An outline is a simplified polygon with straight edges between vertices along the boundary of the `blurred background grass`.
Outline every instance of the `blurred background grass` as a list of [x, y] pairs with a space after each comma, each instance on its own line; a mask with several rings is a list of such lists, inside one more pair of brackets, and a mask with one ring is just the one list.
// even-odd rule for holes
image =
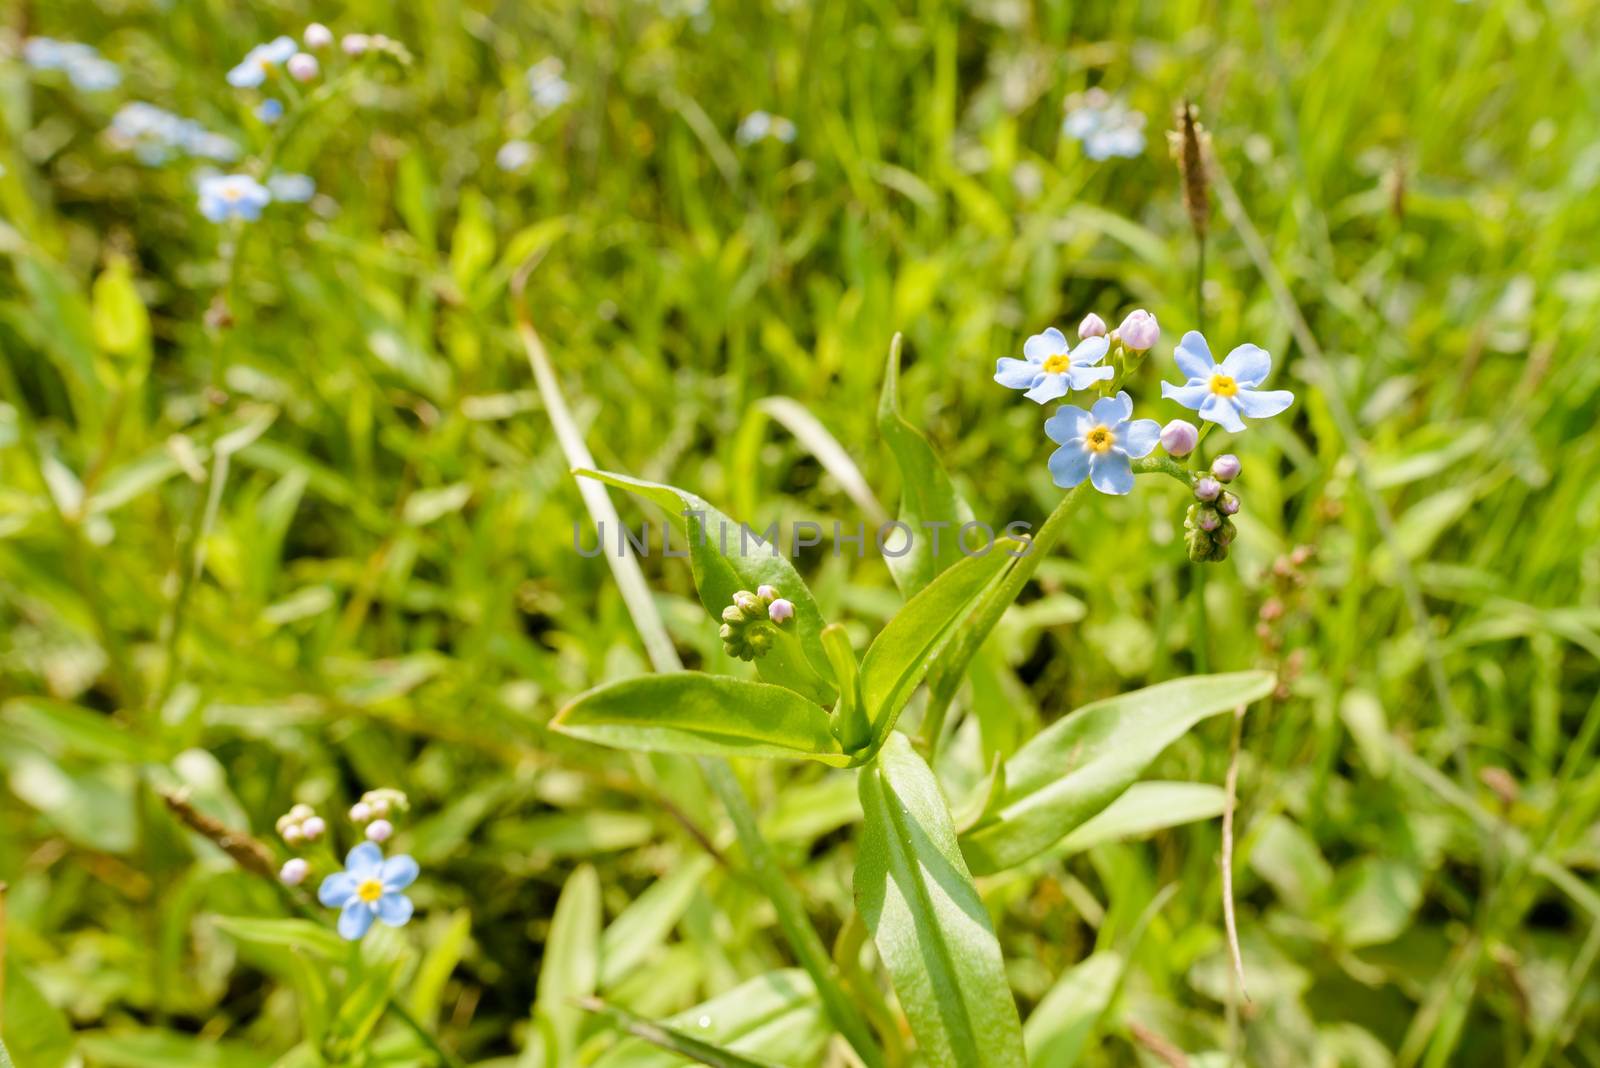
[[[765, 902], [701, 847], [731, 838], [692, 774], [553, 737], [543, 726], [566, 696], [646, 664], [606, 565], [571, 551], [582, 509], [510, 324], [507, 284], [531, 260], [527, 302], [600, 465], [685, 486], [751, 522], [871, 519], [763, 397], [792, 397], [842, 444], [890, 511], [898, 495], [874, 427], [874, 402], [890, 335], [906, 334], [903, 408], [933, 441], [980, 518], [1038, 522], [1053, 504], [1039, 410], [992, 384], [993, 361], [1045, 326], [1150, 307], [1166, 336], [1134, 390], [1145, 415], [1177, 416], [1156, 398], [1172, 341], [1195, 322], [1192, 240], [1161, 131], [1186, 95], [1327, 360], [1328, 381], [1290, 336], [1291, 316], [1224, 215], [1214, 213], [1204, 319], [1215, 350], [1258, 341], [1301, 403], [1243, 438], [1245, 511], [1234, 558], [1208, 573], [1211, 668], [1286, 667], [1286, 690], [1246, 721], [1237, 889], [1251, 1001], [1234, 1003], [1221, 934], [1215, 821], [1095, 848], [984, 882], [1024, 1016], [1094, 949], [1131, 957], [1081, 1064], [1157, 1063], [1159, 1041], [1268, 1065], [1600, 1065], [1594, 956], [1600, 945], [1600, 782], [1590, 753], [1600, 718], [1599, 271], [1600, 90], [1594, 5], [1579, 2], [843, 3], [340, 4], [10, 2], [0, 80], [0, 386], [0, 765], [5, 927], [4, 1037], [20, 1065], [272, 1063], [300, 1038], [296, 976], [270, 951], [222, 931], [215, 917], [277, 914], [275, 897], [170, 823], [153, 791], [185, 783], [208, 810], [264, 835], [294, 800], [336, 813], [370, 786], [403, 786], [415, 811], [395, 842], [423, 862], [418, 919], [395, 944], [414, 1006], [470, 1059], [514, 1055], [526, 1030], [556, 895], [580, 864], [597, 868], [605, 921], [678, 872], [662, 929], [635, 933], [632, 966], [601, 970], [601, 994], [651, 1016], [681, 1010], [789, 960]], [[951, 748], [948, 782], [981, 772], [983, 753], [1087, 700], [1194, 670], [1178, 488], [1144, 482], [1129, 499], [1094, 498], [1000, 634], [980, 685], [1016, 715], [1011, 731]], [[363, 81], [308, 120], [280, 165], [315, 177], [317, 200], [273, 207], [242, 244], [229, 331], [207, 330], [204, 313], [227, 278], [219, 229], [196, 214], [192, 165], [145, 166], [101, 135], [117, 105], [147, 99], [259, 149], [267, 136], [222, 77], [250, 46], [313, 20], [399, 39], [416, 62]], [[841, 772], [762, 766], [742, 769], [826, 939], [848, 913], [855, 795]], [[1060, 130], [1064, 97], [1099, 84], [1149, 116], [1150, 145], [1139, 159], [1092, 162]], [[827, 614], [868, 626], [898, 603], [880, 560], [833, 559], [826, 544], [801, 563]], [[40, 34], [92, 43], [125, 71], [117, 91], [89, 94], [22, 66], [19, 40]], [[731, 672], [679, 561], [644, 561], [686, 659]], [[149, 313], [149, 343], [111, 352], [93, 327], [94, 282], [122, 263]], [[1217, 722], [1166, 754], [1160, 778], [1221, 782], [1228, 728]], [[572, 98], [549, 113], [530, 100], [526, 70], [558, 57]], [[758, 109], [793, 119], [796, 140], [738, 143], [740, 118]], [[1386, 540], [1355, 477], [1358, 454], [1396, 522]], [[1396, 585], [1408, 561], [1427, 605], [1419, 631]], [[796, 1063], [815, 1063], [815, 1013], [793, 1022]], [[1273, 566], [1297, 544], [1315, 547], [1300, 584]], [[1340, 433], [1328, 401], [1335, 387], [1354, 411], [1358, 439]], [[1453, 724], [1426, 667], [1431, 647], [1461, 722]], [[534, 146], [526, 168], [495, 165], [508, 139]]]

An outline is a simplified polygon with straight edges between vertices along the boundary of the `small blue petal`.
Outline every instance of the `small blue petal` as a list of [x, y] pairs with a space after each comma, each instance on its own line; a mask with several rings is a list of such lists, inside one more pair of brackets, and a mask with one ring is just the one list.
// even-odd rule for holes
[[1207, 398], [1198, 410], [1202, 419], [1221, 425], [1224, 429], [1235, 433], [1243, 431], [1245, 427], [1239, 416], [1232, 399], [1213, 394]]
[[1109, 380], [1114, 377], [1115, 372], [1113, 368], [1108, 366], [1071, 366], [1068, 373], [1071, 389], [1080, 391], [1090, 389], [1096, 382]]
[[1027, 391], [1024, 395], [1035, 402], [1042, 404], [1065, 395], [1071, 386], [1067, 374], [1045, 374], [1039, 383]]
[[1178, 386], [1165, 382], [1161, 383], [1162, 398], [1173, 400], [1183, 406], [1197, 411], [1212, 394], [1208, 385], [1203, 382], [1191, 381], [1188, 385]]
[[1238, 384], [1245, 387], [1254, 387], [1260, 384], [1271, 371], [1271, 358], [1269, 353], [1254, 344], [1244, 344], [1233, 349], [1218, 368], [1220, 372], [1235, 379]]
[[414, 907], [410, 899], [403, 894], [395, 893], [386, 893], [380, 897], [377, 903], [377, 917], [388, 926], [395, 927], [404, 925], [412, 916]]
[[1076, 365], [1088, 365], [1095, 364], [1104, 358], [1109, 350], [1109, 340], [1104, 336], [1097, 336], [1082, 340], [1076, 348], [1072, 350], [1069, 356], [1069, 363]]
[[1149, 454], [1159, 442], [1161, 429], [1160, 424], [1152, 419], [1140, 419], [1128, 422], [1118, 432], [1118, 444], [1130, 457], [1140, 458]]
[[1128, 457], [1116, 451], [1112, 451], [1093, 455], [1088, 462], [1090, 480], [1096, 489], [1106, 494], [1121, 495], [1129, 493], [1133, 487], [1134, 479], [1131, 471]]
[[1044, 428], [1048, 437], [1060, 445], [1079, 442], [1092, 424], [1089, 413], [1080, 408], [1070, 405], [1064, 405], [1045, 422]]
[[1091, 408], [1091, 415], [1098, 424], [1112, 427], [1130, 418], [1132, 413], [1132, 401], [1126, 391], [1121, 391], [1114, 397], [1105, 397], [1096, 401]]
[[384, 861], [381, 848], [375, 843], [366, 840], [350, 850], [345, 861], [346, 871], [358, 880], [375, 879], [379, 877]]
[[1088, 454], [1076, 444], [1065, 444], [1055, 450], [1048, 459], [1047, 465], [1055, 485], [1062, 488], [1071, 488], [1081, 483], [1089, 475], [1090, 463]]
[[1002, 357], [997, 360], [997, 368], [994, 381], [1009, 388], [1018, 389], [1027, 389], [1036, 384], [1041, 374], [1038, 363], [1007, 357]]
[[352, 941], [357, 940], [364, 936], [371, 925], [375, 915], [371, 906], [356, 897], [351, 897], [342, 907], [337, 925], [337, 930], [341, 937]]
[[1052, 355], [1068, 352], [1070, 347], [1064, 335], [1056, 327], [1051, 327], [1042, 333], [1030, 336], [1024, 343], [1024, 356], [1033, 361], [1041, 361]]
[[1244, 416], [1255, 419], [1268, 418], [1276, 415], [1287, 409], [1293, 403], [1294, 397], [1292, 392], [1286, 390], [1264, 391], [1241, 389], [1233, 399], [1238, 412]]
[[323, 881], [318, 892], [318, 901], [325, 906], [337, 908], [343, 906], [356, 893], [357, 879], [345, 872], [337, 872], [327, 876]]
[[1200, 379], [1206, 381], [1216, 370], [1215, 362], [1203, 336], [1195, 331], [1188, 331], [1183, 337], [1174, 351], [1174, 358], [1180, 371], [1190, 380]]
[[392, 857], [383, 862], [379, 879], [386, 891], [397, 891], [405, 889], [416, 879], [419, 873], [419, 867], [416, 861], [408, 855], [401, 854]]

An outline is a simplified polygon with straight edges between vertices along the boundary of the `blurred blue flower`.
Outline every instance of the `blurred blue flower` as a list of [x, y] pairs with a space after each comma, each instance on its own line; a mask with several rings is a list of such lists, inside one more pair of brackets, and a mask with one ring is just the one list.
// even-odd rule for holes
[[505, 142], [496, 153], [496, 164], [499, 169], [506, 172], [516, 172], [524, 170], [532, 163], [535, 153], [534, 145], [525, 140], [516, 139]]
[[136, 101], [124, 105], [114, 114], [106, 136], [118, 148], [134, 151], [141, 161], [150, 165], [160, 165], [177, 153], [223, 162], [231, 161], [239, 156], [239, 147], [228, 138], [208, 131], [198, 123], [181, 117], [151, 104]]
[[230, 70], [226, 76], [229, 84], [237, 88], [252, 88], [261, 85], [274, 68], [286, 62], [299, 49], [297, 44], [291, 37], [281, 36], [272, 41], [258, 45], [251, 49], [240, 63]]
[[404, 926], [413, 914], [413, 903], [401, 892], [415, 880], [419, 872], [418, 863], [408, 855], [397, 855], [386, 860], [380, 847], [373, 842], [363, 842], [348, 852], [344, 871], [328, 875], [319, 887], [318, 898], [323, 905], [341, 910], [337, 925], [338, 933], [347, 940], [357, 940], [364, 936], [375, 918], [392, 927]]
[[266, 98], [259, 103], [255, 110], [256, 117], [264, 123], [270, 125], [275, 123], [282, 118], [284, 111], [282, 102], [274, 98]]
[[572, 85], [563, 77], [564, 65], [558, 57], [548, 57], [531, 66], [526, 74], [527, 85], [535, 108], [543, 112], [555, 111], [572, 96]]
[[1042, 404], [1065, 395], [1070, 390], [1085, 390], [1097, 382], [1112, 379], [1115, 370], [1108, 366], [1096, 366], [1109, 351], [1109, 340], [1103, 336], [1093, 336], [1082, 340], [1074, 349], [1059, 329], [1050, 326], [1044, 333], [1029, 337], [1024, 346], [1024, 359], [999, 357], [994, 381], [1009, 388], [1026, 390], [1025, 397]]
[[1204, 336], [1192, 330], [1184, 335], [1174, 352], [1174, 358], [1187, 380], [1183, 386], [1162, 382], [1162, 396], [1198, 412], [1201, 418], [1220, 425], [1232, 433], [1246, 429], [1241, 417], [1268, 418], [1286, 410], [1294, 400], [1292, 392], [1285, 390], [1264, 391], [1256, 390], [1271, 371], [1271, 358], [1267, 352], [1254, 344], [1241, 345], [1232, 350], [1220, 365], [1215, 363]]
[[792, 120], [780, 115], [775, 115], [762, 110], [757, 110], [745, 116], [741, 121], [736, 131], [736, 141], [743, 145], [749, 145], [770, 138], [786, 144], [794, 141], [798, 131]]
[[1074, 406], [1064, 406], [1044, 424], [1047, 435], [1060, 446], [1050, 456], [1048, 466], [1055, 485], [1070, 489], [1087, 479], [1100, 492], [1117, 495], [1129, 493], [1134, 485], [1130, 459], [1146, 456], [1154, 449], [1160, 438], [1160, 425], [1153, 419], [1132, 420], [1132, 400], [1124, 390], [1115, 397], [1100, 398], [1088, 412]]
[[316, 188], [314, 180], [307, 175], [295, 173], [279, 173], [269, 177], [266, 184], [273, 200], [288, 203], [305, 203], [315, 195]]
[[269, 190], [249, 175], [236, 174], [232, 175], [208, 175], [201, 178], [199, 185], [199, 209], [208, 220], [219, 223], [234, 218], [253, 221], [259, 218], [261, 211], [272, 199]]
[[1144, 152], [1146, 141], [1144, 130], [1146, 117], [1098, 87], [1085, 92], [1073, 94], [1064, 101], [1063, 134], [1083, 143], [1085, 153], [1090, 159], [1098, 161], [1113, 157], [1135, 158]]
[[64, 72], [75, 88], [89, 92], [109, 90], [120, 84], [122, 77], [120, 67], [104, 58], [93, 47], [75, 42], [67, 42], [45, 37], [31, 37], [25, 43], [23, 48], [24, 60], [34, 70], [59, 70]]

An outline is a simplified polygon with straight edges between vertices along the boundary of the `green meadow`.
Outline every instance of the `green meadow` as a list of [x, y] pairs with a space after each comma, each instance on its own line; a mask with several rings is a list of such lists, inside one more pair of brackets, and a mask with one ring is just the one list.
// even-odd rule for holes
[[[7, 0], [0, 12], [0, 1054], [19, 1068], [214, 1066], [1085, 1068], [1600, 1068], [1600, 266], [1600, 14], [1583, 0], [1089, 3], [1060, 0], [598, 0], [570, 1]], [[1123, 494], [1053, 480], [1047, 417], [1125, 389], [1136, 418], [1204, 426], [1196, 452], [1155, 445]], [[1293, 405], [1234, 434], [1162, 394], [1188, 330], [1217, 356], [1256, 344]], [[1148, 352], [1110, 338], [1107, 381], [1040, 405], [995, 381], [996, 365], [1053, 325], [1074, 345], [1089, 313], [1114, 330], [1137, 308], [1161, 324]], [[1199, 533], [1206, 469], [1219, 454], [1240, 458], [1225, 535]], [[738, 554], [684, 508], [779, 532], [783, 553]], [[946, 538], [891, 556], [874, 534], [894, 519]], [[1001, 538], [982, 556], [953, 545], [969, 520]]]

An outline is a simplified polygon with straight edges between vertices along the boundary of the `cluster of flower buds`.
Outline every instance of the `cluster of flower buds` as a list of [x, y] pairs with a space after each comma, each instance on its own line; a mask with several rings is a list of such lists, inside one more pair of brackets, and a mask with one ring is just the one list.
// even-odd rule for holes
[[1080, 338], [1105, 337], [1113, 344], [1120, 344], [1127, 350], [1142, 353], [1153, 347], [1159, 339], [1160, 329], [1156, 317], [1145, 309], [1138, 309], [1129, 313], [1115, 330], [1109, 332], [1106, 322], [1095, 313], [1090, 313], [1081, 322], [1078, 331]]
[[1279, 679], [1276, 695], [1279, 699], [1288, 699], [1293, 682], [1303, 671], [1304, 649], [1292, 648], [1285, 652], [1287, 625], [1302, 598], [1302, 592], [1308, 581], [1306, 569], [1315, 556], [1315, 548], [1309, 545], [1300, 545], [1274, 561], [1268, 575], [1273, 591], [1259, 607], [1256, 632], [1264, 653], [1274, 661], [1273, 666]]
[[794, 617], [795, 606], [770, 585], [761, 585], [754, 594], [742, 590], [735, 593], [731, 604], [722, 611], [722, 623], [719, 633], [726, 651], [738, 659], [752, 661], [763, 656], [770, 650], [776, 630]]
[[391, 788], [381, 788], [366, 792], [350, 810], [349, 817], [356, 824], [365, 828], [364, 833], [367, 840], [382, 843], [392, 836], [394, 829], [390, 817], [409, 811], [409, 801], [404, 792]]
[[1190, 559], [1197, 562], [1226, 560], [1237, 531], [1231, 518], [1240, 510], [1240, 501], [1237, 495], [1223, 487], [1240, 475], [1241, 463], [1233, 454], [1223, 454], [1212, 462], [1209, 474], [1201, 475], [1193, 480], [1194, 503], [1189, 506], [1185, 519], [1186, 543]]
[[326, 822], [307, 804], [296, 804], [276, 821], [276, 830], [286, 844], [296, 846], [304, 842], [316, 842], [326, 833]]

